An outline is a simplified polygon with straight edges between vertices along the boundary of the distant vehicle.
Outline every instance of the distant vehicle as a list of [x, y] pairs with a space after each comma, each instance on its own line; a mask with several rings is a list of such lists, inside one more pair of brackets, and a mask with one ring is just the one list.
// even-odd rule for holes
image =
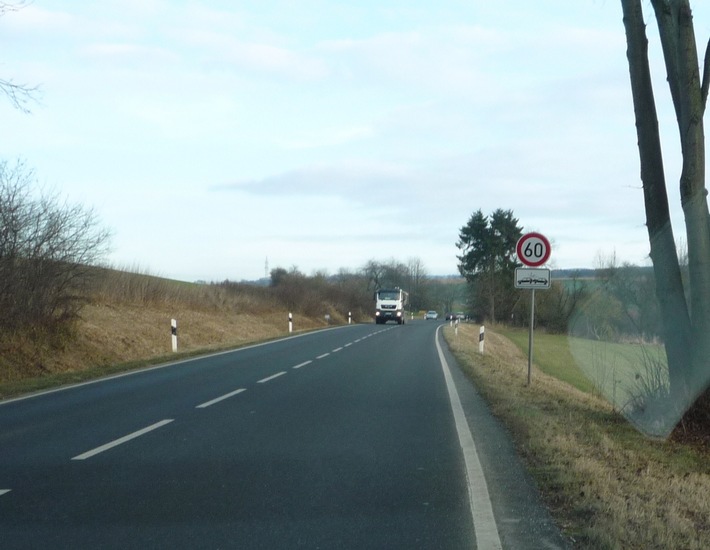
[[435, 311], [431, 310], [426, 312], [425, 317], [426, 320], [432, 319], [434, 320], [438, 319], [438, 313]]
[[405, 313], [404, 308], [407, 304], [408, 300], [408, 293], [397, 287], [393, 289], [379, 289], [374, 294], [374, 299], [376, 303], [375, 310], [375, 322], [378, 324], [384, 324], [391, 319], [401, 325], [405, 323]]
[[453, 313], [449, 313], [451, 312], [445, 314], [445, 320], [450, 321], [448, 320], [453, 320], [455, 318]]

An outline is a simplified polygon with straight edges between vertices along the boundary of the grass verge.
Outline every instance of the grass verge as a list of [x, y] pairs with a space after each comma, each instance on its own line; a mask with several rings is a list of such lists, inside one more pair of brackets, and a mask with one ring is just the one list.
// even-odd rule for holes
[[[567, 340], [555, 335], [536, 332], [534, 336], [533, 358], [543, 372], [567, 383], [584, 392], [593, 392], [594, 386], [577, 366]], [[527, 357], [529, 331], [520, 329], [509, 329], [505, 327], [498, 327], [499, 332], [514, 343]]]
[[[538, 484], [548, 505], [561, 528], [571, 539], [575, 548], [618, 549], [679, 548], [697, 550], [710, 547], [710, 463], [704, 450], [668, 442], [649, 440], [637, 432], [604, 400], [546, 373], [534, 366], [532, 385], [527, 387], [527, 359], [514, 343], [494, 331], [486, 331], [486, 355], [478, 354], [478, 327], [461, 325], [457, 337], [449, 327], [444, 331], [447, 341], [462, 366], [488, 401], [493, 411], [510, 429], [520, 453]], [[557, 352], [545, 349], [545, 338], [535, 339], [535, 356], [541, 361], [548, 355], [561, 362]], [[570, 369], [548, 366], [548, 370], [568, 372], [573, 366], [570, 362]]]
[[[210, 311], [199, 310], [183, 305], [170, 307], [162, 306], [143, 307], [135, 304], [87, 305], [72, 334], [60, 341], [30, 340], [22, 336], [15, 339], [6, 339], [0, 345], [0, 400], [65, 384], [78, 383], [148, 366], [239, 347], [288, 335], [287, 312], [275, 310], [266, 311], [261, 314], [240, 313], [214, 308]], [[313, 330], [325, 326], [317, 320], [296, 316], [294, 332]], [[171, 317], [178, 320], [178, 353], [171, 353]]]

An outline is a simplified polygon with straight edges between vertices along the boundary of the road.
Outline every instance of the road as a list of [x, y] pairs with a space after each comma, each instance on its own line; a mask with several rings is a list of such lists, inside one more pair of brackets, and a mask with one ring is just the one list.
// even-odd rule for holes
[[540, 502], [506, 435], [448, 353], [434, 321], [413, 321], [403, 326], [366, 324], [330, 329], [229, 352], [202, 357], [0, 404], [0, 545], [4, 548], [258, 548], [365, 549], [564, 548], [564, 543]]

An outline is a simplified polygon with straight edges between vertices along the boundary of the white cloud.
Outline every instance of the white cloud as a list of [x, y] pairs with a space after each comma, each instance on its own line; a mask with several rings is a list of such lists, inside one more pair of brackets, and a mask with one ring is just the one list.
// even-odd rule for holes
[[[636, 142], [620, 8], [613, 2], [551, 0], [541, 4], [510, 0], [503, 11], [498, 4], [452, 0], [427, 5], [404, 2], [353, 3], [268, 1], [253, 3], [110, 0], [103, 2], [56, 0], [49, 9], [36, 3], [0, 19], [0, 46], [6, 53], [1, 75], [44, 86], [43, 104], [28, 118], [0, 103], [0, 114], [12, 132], [0, 132], [0, 148], [8, 154], [19, 153], [38, 169], [39, 177], [104, 210], [117, 235], [117, 255], [127, 264], [146, 264], [166, 275], [191, 273], [199, 262], [201, 279], [260, 276], [266, 254], [285, 267], [295, 263], [306, 269], [356, 267], [366, 259], [419, 256], [433, 272], [455, 272], [456, 235], [473, 211], [512, 208], [525, 227], [539, 229], [556, 242], [552, 258], [562, 267], [591, 265], [598, 250], [614, 250], [634, 261], [644, 261], [646, 250]], [[678, 150], [674, 117], [667, 95], [660, 51], [651, 43], [671, 199], [677, 203]], [[179, 219], [181, 243], [166, 247], [159, 234]], [[699, 29], [710, 28], [699, 7], [694, 17]], [[238, 272], [247, 263], [256, 271]], [[674, 206], [674, 219], [683, 220]]]
[[312, 130], [307, 130], [294, 136], [287, 137], [283, 139], [277, 138], [277, 142], [285, 149], [301, 150], [306, 149], [317, 149], [348, 144], [354, 141], [358, 141], [374, 137], [374, 131], [371, 126], [364, 126], [341, 127], [334, 127]]
[[159, 66], [167, 63], [174, 64], [179, 60], [178, 55], [163, 47], [148, 46], [137, 43], [111, 42], [88, 43], [78, 48], [79, 55], [100, 63], [109, 64], [114, 67], [118, 64], [139, 63], [144, 66]]

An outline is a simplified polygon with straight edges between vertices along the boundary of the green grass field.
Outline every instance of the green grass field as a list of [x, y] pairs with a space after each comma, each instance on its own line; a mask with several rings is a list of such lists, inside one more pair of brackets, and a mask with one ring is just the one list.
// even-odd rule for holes
[[[586, 392], [601, 395], [618, 409], [625, 409], [640, 393], [656, 393], [664, 390], [668, 383], [667, 368], [664, 349], [659, 345], [621, 344], [578, 338], [565, 335], [540, 333], [536, 332], [534, 336], [533, 361], [542, 371]], [[524, 329], [515, 329], [498, 327], [498, 331], [516, 344], [527, 358], [528, 346], [528, 331]]]
[[[570, 351], [569, 340], [566, 336], [540, 333], [535, 332], [534, 336], [533, 361], [542, 371], [563, 381], [583, 391], [590, 393], [594, 390], [594, 386], [579, 367], [575, 358]], [[515, 343], [527, 358], [529, 340], [528, 330], [503, 327], [496, 327], [497, 331]]]

